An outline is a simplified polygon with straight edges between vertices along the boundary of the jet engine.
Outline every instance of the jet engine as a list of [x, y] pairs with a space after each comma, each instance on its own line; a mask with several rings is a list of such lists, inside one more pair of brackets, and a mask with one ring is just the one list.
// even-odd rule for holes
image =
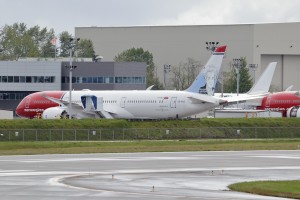
[[287, 110], [287, 112], [286, 116], [289, 117], [300, 117], [300, 106], [294, 106], [290, 108]]
[[61, 107], [52, 107], [50, 108], [49, 108], [45, 110], [44, 111], [42, 115], [42, 118], [45, 119], [64, 119], [69, 117], [68, 113], [66, 112], [65, 108]]

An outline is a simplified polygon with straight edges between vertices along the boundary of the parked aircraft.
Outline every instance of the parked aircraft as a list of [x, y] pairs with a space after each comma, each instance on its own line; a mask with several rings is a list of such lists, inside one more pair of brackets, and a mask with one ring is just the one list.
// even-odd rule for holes
[[16, 112], [20, 117], [33, 118], [38, 114], [42, 114], [42, 118], [47, 119], [63, 118], [70, 115], [74, 118], [115, 118], [138, 119], [153, 119], [182, 118], [206, 111], [223, 104], [227, 102], [223, 100], [209, 95], [213, 95], [224, 55], [227, 46], [221, 46], [217, 48], [190, 87], [184, 91], [167, 90], [111, 91], [92, 91], [88, 90], [76, 91], [72, 91], [72, 101], [70, 106], [69, 101], [70, 92], [66, 91], [51, 91], [37, 92], [29, 95], [23, 99], [17, 107]]
[[263, 98], [261, 105], [256, 108], [259, 110], [263, 110], [280, 111], [282, 112], [284, 117], [300, 117], [300, 92], [298, 91], [282, 91], [284, 92], [279, 92], [271, 94]]

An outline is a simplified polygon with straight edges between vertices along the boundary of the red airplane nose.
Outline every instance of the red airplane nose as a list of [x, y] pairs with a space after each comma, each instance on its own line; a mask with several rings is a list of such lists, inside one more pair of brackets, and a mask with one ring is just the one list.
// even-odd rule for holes
[[19, 104], [16, 109], [16, 114], [21, 117], [25, 117], [24, 114], [24, 109], [25, 107], [24, 98]]
[[60, 99], [64, 93], [63, 91], [47, 91], [43, 92], [36, 92], [29, 95], [24, 98], [19, 104], [16, 109], [16, 114], [21, 117], [28, 118], [34, 118], [38, 115], [40, 114], [46, 109], [50, 107], [54, 107], [58, 106], [58, 104], [49, 100], [48, 99], [44, 97], [44, 95], [52, 97], [58, 99]]

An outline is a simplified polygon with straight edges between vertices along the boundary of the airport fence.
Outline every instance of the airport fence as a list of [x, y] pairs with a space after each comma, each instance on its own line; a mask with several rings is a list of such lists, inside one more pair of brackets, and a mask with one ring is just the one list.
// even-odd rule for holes
[[205, 127], [201, 128], [133, 128], [87, 129], [13, 129], [15, 130], [0, 129], [0, 141], [103, 141], [126, 140], [163, 140], [186, 139], [255, 139], [300, 138], [300, 127]]

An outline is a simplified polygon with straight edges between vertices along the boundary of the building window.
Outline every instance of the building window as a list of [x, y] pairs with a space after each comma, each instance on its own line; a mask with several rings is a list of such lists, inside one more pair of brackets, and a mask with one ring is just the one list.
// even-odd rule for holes
[[98, 83], [104, 83], [103, 78], [104, 77], [98, 77]]
[[44, 77], [45, 76], [38, 76], [37, 79], [39, 83], [44, 83], [45, 82]]
[[0, 100], [19, 100], [23, 99], [23, 98], [33, 92], [2, 92], [4, 93], [0, 93]]
[[20, 80], [18, 79], [21, 77], [17, 76], [14, 76], [14, 83], [19, 83]]
[[31, 76], [26, 76], [26, 83], [31, 83]]
[[25, 76], [20, 76], [20, 83], [25, 83]]
[[[120, 84], [145, 84], [145, 77], [72, 77], [72, 83], [81, 83], [98, 84]], [[69, 77], [62, 77], [61, 82], [64, 83], [69, 83]], [[46, 83], [46, 79], [45, 77], [45, 81]]]
[[55, 76], [45, 76], [47, 77], [41, 76], [0, 76], [0, 82], [3, 83], [54, 83], [55, 81]]
[[93, 83], [98, 83], [97, 78], [98, 77], [93, 77]]
[[8, 81], [9, 83], [13, 83], [13, 76], [8, 76]]
[[91, 77], [87, 77], [87, 83], [93, 83], [93, 78]]
[[7, 81], [7, 76], [2, 76], [2, 82], [6, 83]]
[[38, 77], [36, 76], [32, 76], [31, 79], [32, 83], [37, 83], [38, 81]]

